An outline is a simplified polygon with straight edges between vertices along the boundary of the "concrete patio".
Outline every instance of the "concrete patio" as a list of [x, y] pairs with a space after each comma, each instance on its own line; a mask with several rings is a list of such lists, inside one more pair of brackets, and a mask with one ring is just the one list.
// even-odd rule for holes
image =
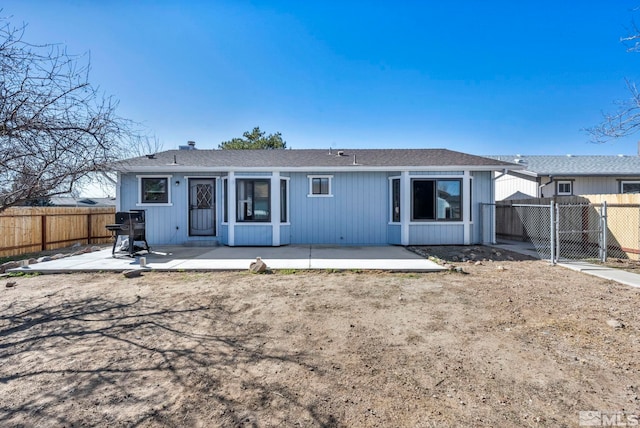
[[250, 265], [260, 256], [270, 269], [299, 269], [376, 270], [414, 272], [432, 272], [445, 270], [443, 267], [404, 248], [395, 246], [357, 247], [290, 245], [279, 247], [206, 247], [160, 246], [152, 248], [152, 252], [131, 258], [125, 255], [112, 256], [111, 249], [107, 249], [30, 265], [9, 270], [15, 272], [53, 273], [76, 272], [119, 271], [138, 269], [160, 271], [211, 271], [248, 270]]

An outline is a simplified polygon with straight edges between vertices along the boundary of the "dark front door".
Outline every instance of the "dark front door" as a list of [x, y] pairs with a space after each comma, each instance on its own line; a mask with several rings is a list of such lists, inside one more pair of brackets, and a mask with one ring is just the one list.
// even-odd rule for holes
[[189, 179], [189, 234], [192, 236], [215, 236], [215, 179], [211, 178], [207, 179], [192, 179]]

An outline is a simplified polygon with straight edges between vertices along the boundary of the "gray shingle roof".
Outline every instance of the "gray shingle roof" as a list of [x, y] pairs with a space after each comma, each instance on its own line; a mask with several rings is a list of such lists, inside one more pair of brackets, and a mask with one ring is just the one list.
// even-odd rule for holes
[[496, 155], [488, 157], [498, 160], [509, 162], [513, 162], [525, 167], [527, 171], [532, 172], [540, 176], [625, 176], [640, 175], [640, 156], [619, 155], [568, 155], [564, 156], [542, 155]]
[[160, 169], [173, 166], [200, 168], [307, 168], [348, 167], [354, 165], [354, 155], [358, 166], [367, 167], [436, 167], [449, 166], [497, 168], [498, 169], [515, 167], [515, 164], [444, 149], [339, 149], [326, 150], [306, 149], [304, 150], [170, 150], [156, 154], [153, 158], [143, 156], [122, 161], [116, 167], [130, 170], [155, 168]]

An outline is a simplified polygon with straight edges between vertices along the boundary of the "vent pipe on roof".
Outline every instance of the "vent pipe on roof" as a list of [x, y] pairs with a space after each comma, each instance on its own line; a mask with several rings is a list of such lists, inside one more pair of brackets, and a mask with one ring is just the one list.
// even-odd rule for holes
[[353, 159], [353, 165], [357, 165], [356, 154], [354, 154]]

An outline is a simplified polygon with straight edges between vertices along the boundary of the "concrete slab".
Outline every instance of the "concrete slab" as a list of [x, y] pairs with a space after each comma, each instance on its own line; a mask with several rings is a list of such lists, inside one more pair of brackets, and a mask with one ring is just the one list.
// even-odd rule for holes
[[[112, 257], [110, 249], [40, 263], [11, 270], [17, 272], [60, 273], [65, 272], [120, 271], [135, 269], [142, 269], [164, 271], [205, 271], [228, 270], [247, 270], [257, 257], [261, 257], [270, 269], [299, 269], [378, 270], [424, 272], [440, 271], [444, 268], [402, 247], [391, 246], [373, 247], [296, 246], [296, 245], [277, 247], [189, 247], [177, 246], [153, 247], [151, 253], [131, 258], [126, 256]], [[141, 256], [146, 260], [145, 266], [140, 266]]]
[[601, 278], [615, 281], [622, 284], [633, 287], [640, 288], [640, 275], [626, 271], [579, 261], [564, 261], [557, 264], [560, 266], [580, 272]]

